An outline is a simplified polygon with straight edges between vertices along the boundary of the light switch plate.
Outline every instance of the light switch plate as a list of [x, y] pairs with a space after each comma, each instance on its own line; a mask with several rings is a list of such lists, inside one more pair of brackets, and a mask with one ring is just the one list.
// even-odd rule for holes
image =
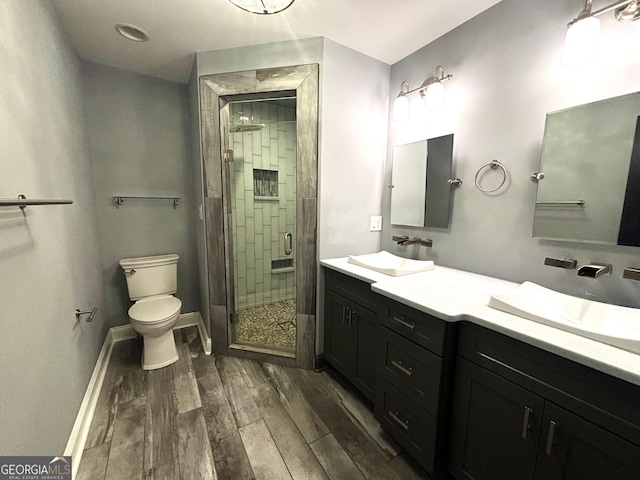
[[382, 216], [371, 216], [370, 223], [370, 231], [381, 231], [382, 229]]

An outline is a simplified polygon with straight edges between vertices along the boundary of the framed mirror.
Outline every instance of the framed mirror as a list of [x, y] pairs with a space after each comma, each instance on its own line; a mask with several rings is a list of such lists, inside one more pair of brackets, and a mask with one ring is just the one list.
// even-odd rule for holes
[[393, 153], [391, 196], [391, 206], [390, 223], [394, 225], [441, 228], [448, 228], [450, 207], [451, 187], [448, 182], [451, 177], [453, 146], [453, 134], [443, 136], [395, 146]]
[[533, 237], [537, 238], [581, 242], [640, 246], [640, 183], [640, 92], [638, 92], [554, 112], [547, 114], [542, 150], [540, 170], [543, 176], [538, 182], [533, 228]]

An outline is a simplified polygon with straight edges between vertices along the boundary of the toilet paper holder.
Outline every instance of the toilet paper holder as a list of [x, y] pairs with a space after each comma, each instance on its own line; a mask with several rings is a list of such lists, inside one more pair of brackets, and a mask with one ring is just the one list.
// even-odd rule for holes
[[97, 312], [97, 307], [95, 307], [89, 310], [81, 311], [80, 309], [76, 309], [75, 312], [76, 319], [78, 319], [79, 320], [82, 315], [87, 315], [88, 313], [88, 317], [84, 320], [86, 320], [86, 322], [92, 322]]

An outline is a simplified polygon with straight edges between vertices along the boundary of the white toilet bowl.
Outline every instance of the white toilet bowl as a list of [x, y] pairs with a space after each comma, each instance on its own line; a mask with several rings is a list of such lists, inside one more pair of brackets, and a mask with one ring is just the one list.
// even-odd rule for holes
[[161, 368], [177, 361], [178, 357], [172, 330], [179, 318], [182, 301], [170, 295], [162, 295], [155, 297], [147, 298], [137, 301], [128, 311], [129, 318], [133, 327], [143, 338], [143, 345], [142, 368], [146, 370]]
[[178, 356], [172, 329], [178, 321], [182, 304], [180, 300], [172, 295], [177, 292], [177, 269], [178, 255], [174, 254], [122, 259], [120, 263], [125, 275], [130, 299], [136, 302], [128, 309], [128, 316], [133, 327], [143, 338], [143, 345], [142, 368], [146, 370], [158, 369], [178, 361]]

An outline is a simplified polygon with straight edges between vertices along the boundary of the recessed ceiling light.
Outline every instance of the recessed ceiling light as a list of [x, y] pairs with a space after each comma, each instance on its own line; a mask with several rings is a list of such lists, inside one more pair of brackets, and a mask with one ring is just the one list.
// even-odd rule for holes
[[246, 11], [258, 14], [266, 15], [278, 13], [288, 8], [292, 4], [294, 0], [230, 0], [233, 4]]
[[144, 42], [149, 40], [149, 35], [143, 30], [139, 27], [129, 24], [118, 24], [114, 27], [118, 33], [130, 40], [140, 42]]

